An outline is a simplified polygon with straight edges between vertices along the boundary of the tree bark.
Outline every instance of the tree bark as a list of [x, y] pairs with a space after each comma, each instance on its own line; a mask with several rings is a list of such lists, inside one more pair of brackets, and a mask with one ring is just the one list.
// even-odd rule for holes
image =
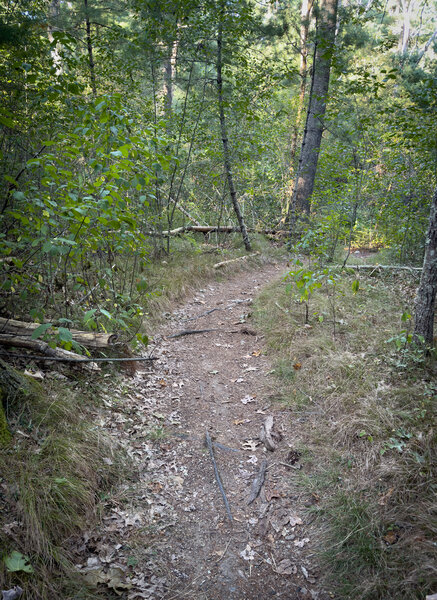
[[422, 337], [427, 345], [432, 345], [433, 341], [433, 333], [435, 309], [435, 302], [437, 290], [437, 187], [431, 205], [429, 225], [425, 246], [425, 253], [420, 283], [416, 299], [416, 307], [414, 336], [417, 341]]
[[90, 72], [91, 86], [94, 97], [96, 94], [96, 87], [95, 66], [94, 62], [92, 41], [91, 32], [91, 28], [89, 16], [88, 5], [88, 0], [84, 0], [85, 11], [86, 29], [86, 39], [87, 43], [89, 66]]
[[164, 115], [169, 119], [171, 118], [173, 106], [173, 82], [175, 78], [176, 65], [179, 41], [174, 39], [171, 49], [171, 53], [165, 64], [164, 71]]
[[[317, 15], [317, 29], [315, 50], [313, 66], [310, 97], [295, 186], [291, 207], [291, 211], [297, 210], [309, 214], [311, 197], [313, 191], [323, 130], [323, 119], [326, 109], [332, 57], [334, 49], [338, 0], [322, 0]], [[291, 214], [290, 223], [290, 229], [294, 228], [295, 219]]]
[[294, 163], [296, 154], [298, 138], [301, 126], [305, 97], [307, 77], [307, 62], [308, 54], [307, 41], [311, 14], [313, 6], [313, 0], [302, 0], [301, 7], [300, 42], [300, 64], [299, 71], [300, 81], [298, 102], [296, 120], [293, 130], [291, 142], [290, 157], [290, 180], [287, 191], [286, 199], [287, 199], [286, 211], [288, 215], [291, 200], [293, 196], [294, 184]]
[[247, 251], [251, 251], [251, 245], [249, 239], [248, 234], [237, 197], [231, 166], [229, 144], [227, 132], [224, 108], [223, 91], [222, 66], [223, 25], [223, 21], [224, 3], [221, 6], [221, 13], [219, 18], [217, 42], [217, 78], [218, 100], [219, 116], [222, 139], [223, 147], [224, 165], [232, 203], [241, 231], [244, 244]]

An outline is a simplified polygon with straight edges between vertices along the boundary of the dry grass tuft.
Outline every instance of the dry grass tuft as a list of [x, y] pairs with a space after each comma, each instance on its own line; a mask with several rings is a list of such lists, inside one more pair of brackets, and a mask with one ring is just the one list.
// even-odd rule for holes
[[[3, 558], [15, 551], [27, 557], [34, 571], [31, 575], [23, 571], [9, 572], [2, 560], [0, 564], [0, 589], [8, 589], [18, 584], [25, 590], [26, 598], [38, 600], [60, 597], [68, 599], [91, 598], [93, 594], [75, 573], [69, 548], [71, 537], [81, 532], [94, 517], [100, 492], [109, 488], [120, 474], [110, 444], [88, 424], [90, 414], [80, 394], [63, 382], [62, 387], [46, 381], [43, 387], [31, 381], [30, 394], [10, 393], [6, 400], [6, 411], [13, 438], [10, 444], [0, 449], [0, 504], [1, 508], [0, 527], [0, 542]], [[113, 466], [109, 467], [103, 459], [110, 456]]]
[[323, 288], [315, 292], [309, 303], [310, 327], [304, 325], [304, 308], [295, 295], [285, 292], [285, 284], [274, 284], [261, 295], [255, 306], [255, 318], [265, 333], [272, 352], [277, 359], [278, 386], [282, 404], [288, 404], [293, 423], [298, 422], [293, 434], [300, 449], [304, 449], [306, 476], [295, 476], [295, 481], [321, 498], [314, 508], [322, 541], [321, 559], [328, 584], [344, 600], [410, 600], [422, 598], [436, 590], [436, 477], [435, 402], [437, 398], [435, 379], [435, 363], [407, 347], [399, 353], [387, 340], [397, 335], [405, 325], [399, 318], [406, 309], [412, 312], [413, 282], [397, 277], [361, 277], [359, 292], [355, 296], [352, 291], [353, 277], [345, 274], [335, 288]]

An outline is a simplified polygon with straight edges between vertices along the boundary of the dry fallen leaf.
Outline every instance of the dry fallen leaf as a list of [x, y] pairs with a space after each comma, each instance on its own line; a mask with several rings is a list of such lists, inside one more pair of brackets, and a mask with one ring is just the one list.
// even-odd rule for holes
[[238, 425], [237, 426], [247, 422], [247, 420], [245, 419], [237, 419], [233, 421], [234, 425]]
[[394, 531], [390, 531], [385, 535], [383, 537], [384, 542], [388, 545], [392, 545], [396, 543], [399, 539], [399, 535], [398, 532]]
[[166, 381], [164, 379], [160, 379], [162, 380], [159, 380], [159, 384], [163, 387], [166, 387], [167, 385]]
[[252, 356], [259, 357], [261, 355], [261, 351], [259, 348], [258, 350], [254, 350], [252, 353]]
[[242, 447], [246, 450], [255, 451], [257, 447], [259, 444], [259, 442], [252, 439], [249, 439], [242, 442], [241, 443]]
[[247, 545], [243, 551], [239, 553], [241, 554], [240, 555], [244, 560], [249, 561], [253, 561], [255, 558], [255, 554], [250, 545], [248, 543]]
[[298, 547], [302, 548], [304, 545], [310, 541], [309, 538], [304, 538], [300, 540], [295, 540], [294, 543], [295, 546]]
[[265, 491], [265, 495], [267, 502], [270, 502], [272, 499], [277, 498], [281, 498], [281, 493], [278, 491], [279, 490], [266, 488]]
[[255, 396], [247, 395], [239, 401], [243, 402], [242, 403], [246, 405], [247, 404], [255, 401]]
[[287, 559], [285, 559], [276, 565], [275, 572], [281, 575], [290, 575], [295, 574], [297, 573], [297, 569], [296, 565], [293, 564], [291, 560]]
[[392, 487], [383, 495], [382, 495], [378, 501], [378, 504], [381, 506], [385, 506], [387, 502], [393, 493], [395, 489], [396, 488]]
[[296, 370], [300, 370], [302, 368], [302, 364], [298, 362], [297, 362], [293, 364], [293, 368]]

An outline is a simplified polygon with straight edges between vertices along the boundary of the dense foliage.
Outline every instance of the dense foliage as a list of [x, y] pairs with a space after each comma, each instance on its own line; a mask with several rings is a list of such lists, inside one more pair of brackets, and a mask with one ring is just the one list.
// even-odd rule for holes
[[[2, 97], [0, 112], [1, 142], [1, 311], [6, 315], [95, 326], [124, 328], [139, 311], [138, 294], [153, 291], [147, 280], [147, 259], [153, 254], [171, 251], [171, 237], [165, 232], [183, 224], [236, 225], [227, 181], [231, 169], [241, 213], [249, 229], [285, 229], [299, 152], [289, 146], [298, 145], [304, 125], [301, 118], [310, 93], [310, 77], [319, 7], [314, 6], [306, 23], [308, 36], [303, 40], [299, 3], [257, 3], [241, 0], [223, 2], [184, 0], [173, 2], [130, 0], [115, 3], [110, 0], [3, 2], [0, 32]], [[415, 264], [422, 260], [426, 222], [436, 173], [436, 103], [435, 4], [350, 2], [339, 9], [330, 83], [323, 137], [309, 221], [302, 222], [300, 249], [315, 251], [328, 263], [343, 246], [387, 248], [392, 260]], [[217, 84], [217, 35], [222, 35], [222, 97], [220, 106]], [[230, 166], [226, 167], [220, 122], [221, 105], [229, 142]], [[302, 52], [310, 59], [305, 71], [300, 70]]]

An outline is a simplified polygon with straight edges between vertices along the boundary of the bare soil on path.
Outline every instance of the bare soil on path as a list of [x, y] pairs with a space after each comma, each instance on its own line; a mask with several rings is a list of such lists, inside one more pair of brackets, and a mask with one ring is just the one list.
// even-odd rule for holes
[[[133, 599], [252, 600], [313, 598], [323, 600], [330, 598], [318, 585], [318, 572], [311, 556], [316, 545], [312, 537], [307, 509], [308, 497], [293, 486], [291, 474], [301, 467], [293, 441], [293, 423], [289, 411], [276, 402], [272, 366], [264, 352], [263, 339], [250, 319], [252, 300], [266, 284], [283, 274], [285, 265], [268, 264], [255, 270], [241, 272], [224, 281], [209, 284], [171, 314], [153, 342], [154, 366], [119, 379], [107, 401], [108, 409], [97, 413], [98, 424], [121, 442], [137, 465], [137, 479], [128, 482], [112, 497], [107, 499], [101, 523], [96, 529], [85, 533], [78, 554], [78, 568], [94, 583], [99, 582], [107, 597]], [[248, 505], [253, 483], [266, 459], [268, 466], [258, 498]], [[228, 513], [215, 473], [211, 452], [206, 443], [207, 432], [212, 442], [212, 452], [229, 505]], [[267, 418], [273, 416], [273, 428], [263, 443], [260, 433]], [[179, 331], [213, 329], [204, 333], [170, 337]]]

